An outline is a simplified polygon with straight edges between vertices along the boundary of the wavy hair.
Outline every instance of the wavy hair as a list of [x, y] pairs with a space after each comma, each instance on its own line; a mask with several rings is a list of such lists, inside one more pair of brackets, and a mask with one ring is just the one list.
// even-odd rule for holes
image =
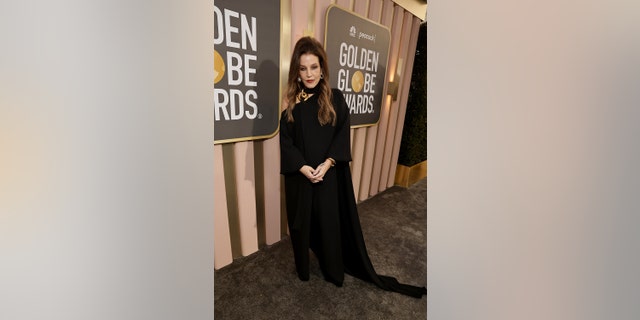
[[321, 125], [325, 125], [330, 124], [335, 127], [337, 115], [332, 105], [332, 92], [328, 81], [329, 77], [329, 73], [326, 53], [320, 42], [309, 36], [301, 38], [296, 42], [290, 62], [290, 65], [286, 91], [285, 95], [286, 113], [287, 122], [294, 122], [292, 110], [295, 108], [297, 94], [303, 89], [297, 80], [299, 76], [300, 64], [301, 55], [310, 54], [317, 56], [322, 72], [323, 77], [318, 84], [320, 90], [318, 94], [319, 111], [318, 112], [318, 119]]

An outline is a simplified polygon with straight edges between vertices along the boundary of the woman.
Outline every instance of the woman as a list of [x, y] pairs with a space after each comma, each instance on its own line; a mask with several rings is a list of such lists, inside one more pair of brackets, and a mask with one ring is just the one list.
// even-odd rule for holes
[[341, 91], [330, 88], [328, 80], [329, 76], [326, 53], [318, 41], [310, 37], [303, 37], [296, 43], [291, 60], [284, 102], [285, 109], [282, 113], [280, 127], [281, 172], [284, 176], [287, 217], [298, 277], [303, 281], [309, 281], [309, 249], [313, 250], [325, 279], [339, 287], [343, 284], [345, 272], [359, 278], [373, 283], [386, 290], [394, 291], [416, 297], [426, 294], [426, 288], [401, 284], [391, 277], [377, 275], [368, 257], [358, 217], [349, 164], [351, 160], [349, 111]]

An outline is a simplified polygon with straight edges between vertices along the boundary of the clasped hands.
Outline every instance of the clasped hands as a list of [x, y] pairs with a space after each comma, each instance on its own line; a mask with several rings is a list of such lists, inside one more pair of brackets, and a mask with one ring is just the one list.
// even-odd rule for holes
[[315, 169], [309, 165], [305, 165], [300, 168], [300, 172], [306, 177], [313, 183], [317, 183], [323, 181], [324, 176], [331, 166], [331, 160], [327, 160], [324, 162], [319, 164]]

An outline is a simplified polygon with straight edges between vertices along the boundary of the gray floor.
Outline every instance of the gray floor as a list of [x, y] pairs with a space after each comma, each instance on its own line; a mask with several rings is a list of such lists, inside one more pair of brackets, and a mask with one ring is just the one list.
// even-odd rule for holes
[[[308, 282], [301, 282], [296, 275], [290, 240], [286, 238], [279, 242], [247, 257], [237, 259], [230, 265], [215, 272], [214, 287], [214, 306], [216, 319], [410, 319], [426, 319], [427, 305], [427, 296], [418, 299], [380, 289], [374, 285], [346, 275], [343, 287], [339, 288], [323, 280], [317, 261], [312, 255], [310, 278]], [[396, 277], [401, 282], [414, 285], [427, 286], [427, 255], [426, 234], [427, 230], [426, 203], [426, 178], [408, 188], [393, 187], [359, 204], [358, 209], [369, 256], [378, 274]]]

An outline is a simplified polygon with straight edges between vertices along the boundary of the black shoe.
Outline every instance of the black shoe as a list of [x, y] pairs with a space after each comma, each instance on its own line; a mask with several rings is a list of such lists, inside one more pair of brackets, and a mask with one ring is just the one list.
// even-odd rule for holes
[[325, 278], [325, 280], [331, 283], [332, 283], [338, 287], [342, 287], [343, 285], [343, 281], [339, 281], [328, 278]]

